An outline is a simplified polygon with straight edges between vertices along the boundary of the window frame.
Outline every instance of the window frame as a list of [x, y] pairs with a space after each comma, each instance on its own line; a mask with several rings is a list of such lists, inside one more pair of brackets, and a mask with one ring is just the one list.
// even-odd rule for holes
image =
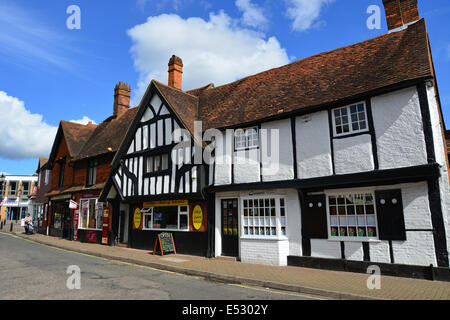
[[[240, 197], [239, 224], [240, 222], [240, 239], [248, 239], [271, 240], [287, 240], [289, 235], [288, 232], [288, 217], [287, 210], [288, 212], [287, 201], [287, 196], [283, 195], [256, 195], [254, 196], [246, 196]], [[269, 200], [270, 202], [271, 199], [275, 199], [275, 220], [276, 234], [275, 236], [259, 235], [246, 235], [244, 228], [245, 228], [244, 221], [245, 217], [244, 212], [244, 201], [247, 200]], [[281, 217], [281, 199], [285, 200], [284, 201], [284, 225], [282, 225]], [[285, 228], [285, 235], [282, 234], [282, 228]], [[266, 226], [263, 227], [266, 228]]]
[[[144, 168], [143, 166], [144, 174], [143, 172], [144, 177], [150, 177], [161, 176], [165, 175], [170, 174], [170, 173], [172, 166], [171, 152], [161, 152], [163, 153], [158, 153], [147, 155], [144, 158]], [[161, 168], [163, 168], [163, 161], [162, 163], [163, 156], [167, 156], [167, 167], [166, 169], [162, 169], [158, 171], [155, 171], [155, 161], [158, 156], [161, 162]], [[151, 157], [153, 160], [153, 168], [151, 172], [148, 172], [148, 162]]]
[[[247, 150], [258, 149], [260, 146], [260, 131], [258, 126], [253, 126], [255, 127], [241, 128], [235, 130], [233, 135], [234, 151], [243, 151]], [[238, 136], [237, 133], [240, 133], [243, 132], [243, 134], [239, 134], [239, 137], [245, 139], [245, 145], [243, 146], [236, 146], [238, 145], [237, 140]], [[255, 145], [251, 144], [250, 146], [249, 141], [255, 141], [255, 137], [254, 133], [249, 132], [255, 130], [256, 130], [257, 144]], [[251, 137], [252, 139], [249, 138]]]
[[[331, 110], [331, 114], [333, 127], [333, 137], [343, 137], [351, 135], [360, 134], [365, 133], [370, 131], [369, 124], [367, 105], [365, 101], [361, 101], [363, 102], [359, 102], [339, 107], [334, 108]], [[364, 120], [366, 127], [365, 129], [361, 129], [355, 130], [353, 128], [353, 122], [351, 118], [352, 114], [351, 111], [351, 107], [358, 106], [363, 104], [365, 118]], [[349, 132], [337, 133], [337, 127], [336, 120], [335, 111], [345, 109], [347, 110], [347, 117], [349, 129]], [[358, 119], [358, 125], [362, 121]]]
[[[102, 219], [101, 223], [101, 227], [100, 229], [94, 228], [89, 228], [89, 219], [91, 212], [90, 214], [89, 207], [90, 209], [89, 205], [88, 204], [87, 224], [86, 223], [87, 227], [86, 228], [82, 227], [81, 221], [82, 215], [82, 205], [83, 201], [87, 201], [88, 203], [92, 200], [95, 200], [94, 213], [96, 216], [97, 212], [96, 207], [98, 202], [98, 198], [82, 198], [81, 200], [80, 198], [79, 210], [80, 210], [79, 214], [78, 223], [78, 229], [84, 230], [101, 231], [103, 230], [103, 212], [101, 215]], [[98, 224], [98, 220], [96, 223]]]
[[[17, 193], [19, 191], [17, 190], [19, 182], [17, 181], [9, 181], [8, 184], [8, 188], [7, 197], [17, 197]], [[12, 190], [11, 185], [13, 182], [15, 185], [14, 190]]]
[[86, 182], [86, 187], [90, 187], [96, 184], [98, 167], [99, 164], [97, 160], [92, 160], [94, 161], [89, 161], [87, 169]]
[[[358, 242], [380, 242], [379, 235], [379, 229], [377, 213], [377, 207], [375, 195], [375, 189], [369, 189], [361, 188], [363, 189], [340, 190], [336, 190], [325, 192], [326, 200], [327, 225], [328, 241], [335, 241]], [[367, 237], [369, 236], [361, 237], [357, 236], [353, 237], [349, 236], [331, 236], [331, 219], [329, 198], [350, 195], [354, 196], [358, 194], [370, 194], [372, 195], [374, 211], [374, 217], [376, 232], [376, 237]], [[367, 228], [367, 217], [366, 210], [364, 204], [364, 215]], [[356, 222], [357, 220], [358, 214], [355, 213]], [[349, 216], [346, 213], [345, 217]], [[336, 217], [340, 217], [337, 214]], [[349, 225], [347, 222], [347, 228]]]
[[[180, 232], [189, 232], [190, 230], [190, 206], [188, 205], [182, 205], [178, 206], [174, 206], [172, 207], [177, 207], [177, 229], [169, 228], [146, 228], [145, 217], [150, 214], [150, 222], [153, 227], [153, 223], [154, 209], [158, 207], [146, 207], [142, 208], [141, 213], [142, 211], [143, 226], [142, 230], [145, 231], [160, 231], [165, 232], [163, 231]], [[187, 225], [185, 229], [181, 229], [180, 226], [180, 216], [183, 215], [187, 216]], [[182, 206], [183, 207], [184, 207], [188, 210], [184, 211], [181, 211]]]

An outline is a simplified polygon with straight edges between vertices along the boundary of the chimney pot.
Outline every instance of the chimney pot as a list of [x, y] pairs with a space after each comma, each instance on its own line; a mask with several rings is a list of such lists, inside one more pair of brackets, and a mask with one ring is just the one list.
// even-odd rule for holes
[[383, 4], [385, 8], [387, 22], [389, 31], [397, 29], [412, 23], [420, 19], [418, 8], [417, 0], [383, 0]]
[[114, 94], [114, 98], [113, 115], [116, 119], [117, 118], [119, 117], [129, 109], [130, 99], [130, 94], [131, 90], [129, 85], [128, 84], [123, 82], [119, 82], [115, 87]]
[[168, 66], [169, 68], [168, 72], [169, 74], [168, 81], [168, 85], [171, 87], [176, 88], [180, 90], [182, 90], [182, 84], [183, 64], [182, 59], [175, 55], [174, 55], [170, 58]]

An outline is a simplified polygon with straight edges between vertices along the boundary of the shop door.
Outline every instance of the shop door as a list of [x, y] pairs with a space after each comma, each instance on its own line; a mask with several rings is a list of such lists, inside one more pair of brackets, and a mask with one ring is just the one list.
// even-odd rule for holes
[[65, 206], [61, 208], [62, 214], [63, 234], [62, 236], [64, 239], [71, 240], [72, 236], [72, 223], [71, 210], [67, 208]]
[[238, 216], [238, 199], [232, 199], [230, 200], [222, 200], [222, 255], [227, 256], [238, 257], [239, 253], [238, 246], [239, 242], [238, 229], [239, 231]]

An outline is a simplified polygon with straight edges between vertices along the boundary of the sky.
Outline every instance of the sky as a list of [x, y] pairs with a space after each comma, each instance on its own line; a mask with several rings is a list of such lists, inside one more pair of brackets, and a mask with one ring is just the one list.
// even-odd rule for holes
[[[226, 1], [194, 0], [97, 0], [93, 1], [83, 0], [0, 0], [0, 172], [11, 174], [32, 174], [37, 170], [38, 158], [49, 155], [60, 120], [99, 123], [113, 114], [114, 86], [120, 81], [128, 83], [132, 90], [131, 105], [137, 106], [152, 78], [167, 84], [167, 63], [172, 54], [180, 56], [184, 62], [183, 91], [213, 83], [217, 86], [319, 53], [363, 41], [387, 33], [387, 28], [382, 0], [232, 0]], [[450, 129], [450, 38], [448, 23], [450, 16], [450, 0], [419, 0], [419, 13], [427, 22], [445, 122]], [[381, 26], [369, 29], [367, 22], [375, 12], [367, 9], [374, 5], [381, 9]]]

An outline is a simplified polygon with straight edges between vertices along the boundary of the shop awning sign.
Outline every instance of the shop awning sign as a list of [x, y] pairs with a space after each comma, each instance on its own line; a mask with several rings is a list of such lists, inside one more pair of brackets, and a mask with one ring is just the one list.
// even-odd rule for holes
[[75, 201], [71, 200], [69, 202], [69, 208], [72, 209], [77, 209], [78, 205]]

